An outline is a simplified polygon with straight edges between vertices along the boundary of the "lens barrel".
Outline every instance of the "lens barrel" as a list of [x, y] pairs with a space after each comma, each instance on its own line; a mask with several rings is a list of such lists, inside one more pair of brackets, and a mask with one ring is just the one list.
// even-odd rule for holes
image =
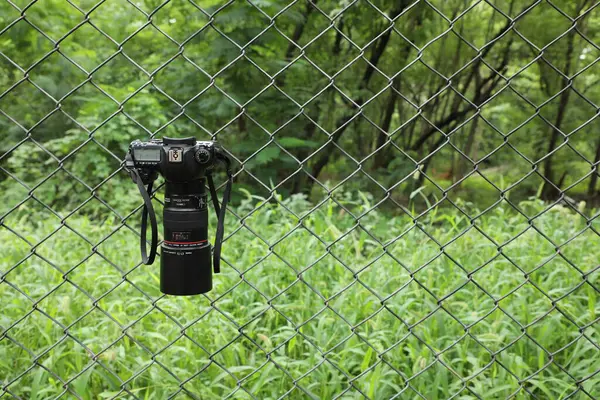
[[212, 275], [211, 246], [208, 240], [208, 217], [207, 196], [205, 190], [205, 178], [188, 182], [166, 182], [165, 206], [163, 211], [164, 239], [161, 249], [161, 259], [160, 288], [163, 293], [173, 295], [193, 295], [205, 293], [212, 289]]

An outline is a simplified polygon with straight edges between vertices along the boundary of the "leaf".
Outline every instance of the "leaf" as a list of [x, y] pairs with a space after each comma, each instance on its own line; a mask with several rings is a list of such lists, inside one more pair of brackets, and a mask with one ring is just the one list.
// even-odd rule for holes
[[275, 159], [280, 155], [281, 151], [278, 147], [268, 147], [264, 149], [254, 158], [253, 157], [253, 162], [258, 165], [262, 165], [267, 163]]
[[113, 398], [117, 396], [117, 395], [121, 393], [120, 391], [106, 391], [98, 394], [99, 397], [104, 398]]
[[294, 349], [296, 345], [297, 339], [297, 335], [296, 335], [292, 337], [288, 343], [288, 352], [291, 353]]
[[373, 352], [373, 348], [371, 347], [370, 346], [365, 354], [365, 355], [361, 364], [361, 370], [362, 372], [366, 371], [369, 366], [372, 356]]
[[411, 192], [409, 197], [411, 200], [421, 192], [425, 189], [425, 186], [422, 186], [416, 190], [412, 192]]
[[93, 369], [89, 369], [85, 372], [72, 384], [76, 392], [81, 395], [82, 394], [86, 393], [86, 388], [87, 390], [89, 382], [93, 371]]

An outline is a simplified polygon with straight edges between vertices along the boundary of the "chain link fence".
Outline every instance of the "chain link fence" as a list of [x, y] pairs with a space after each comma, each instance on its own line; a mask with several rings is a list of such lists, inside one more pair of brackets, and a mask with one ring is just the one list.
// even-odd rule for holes
[[[600, 228], [597, 207], [600, 143], [595, 87], [600, 80], [599, 9], [594, 1], [436, 1], [432, 0], [256, 1], [2, 1], [0, 21], [0, 131], [3, 142], [0, 155], [0, 398], [253, 398], [600, 399]], [[157, 266], [140, 266], [138, 248], [141, 203], [121, 164], [130, 140], [186, 135], [221, 141], [235, 161], [236, 199], [228, 210], [222, 274], [215, 277], [215, 289], [206, 295], [188, 298], [162, 296], [158, 290]], [[161, 186], [153, 199], [162, 206]]]

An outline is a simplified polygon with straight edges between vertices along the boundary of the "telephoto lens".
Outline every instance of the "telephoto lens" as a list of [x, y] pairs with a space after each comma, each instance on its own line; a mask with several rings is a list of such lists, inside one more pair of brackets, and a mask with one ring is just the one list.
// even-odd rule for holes
[[177, 295], [192, 295], [206, 293], [212, 289], [212, 277], [211, 246], [208, 240], [208, 217], [207, 196], [205, 192], [205, 178], [189, 182], [166, 182], [165, 206], [163, 212], [164, 240], [161, 249], [161, 291], [166, 294]]

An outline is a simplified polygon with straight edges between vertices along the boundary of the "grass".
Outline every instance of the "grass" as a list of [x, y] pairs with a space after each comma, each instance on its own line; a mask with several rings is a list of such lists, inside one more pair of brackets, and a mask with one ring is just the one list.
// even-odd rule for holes
[[[82, 216], [71, 216], [66, 223], [28, 202], [25, 209], [9, 215], [3, 223], [32, 244], [42, 243], [33, 247], [3, 227], [0, 232], [0, 392], [29, 399], [79, 396], [85, 399], [110, 398], [166, 399], [193, 396], [203, 399], [291, 398], [406, 399], [486, 398], [548, 399], [600, 397], [600, 321], [600, 269], [600, 220], [589, 220], [559, 205], [532, 221], [503, 202], [473, 222], [456, 210], [435, 209], [416, 221], [405, 215], [388, 216], [372, 210], [359, 221], [333, 202], [325, 203], [303, 220], [304, 228], [298, 228], [298, 219], [277, 205], [249, 196], [236, 213], [249, 216], [241, 223], [230, 215], [227, 233], [235, 232], [224, 244], [222, 274], [215, 276], [215, 289], [206, 296], [184, 297], [161, 296], [158, 287], [158, 264], [140, 267], [137, 236], [114, 219], [92, 221]], [[372, 199], [362, 194], [358, 199], [347, 196], [338, 200], [358, 215], [372, 207]], [[301, 197], [292, 197], [283, 204], [301, 216], [311, 208]], [[521, 213], [534, 217], [546, 206], [536, 200], [520, 203]], [[478, 213], [470, 204], [460, 204], [471, 216]], [[587, 216], [597, 212], [581, 209]]]

